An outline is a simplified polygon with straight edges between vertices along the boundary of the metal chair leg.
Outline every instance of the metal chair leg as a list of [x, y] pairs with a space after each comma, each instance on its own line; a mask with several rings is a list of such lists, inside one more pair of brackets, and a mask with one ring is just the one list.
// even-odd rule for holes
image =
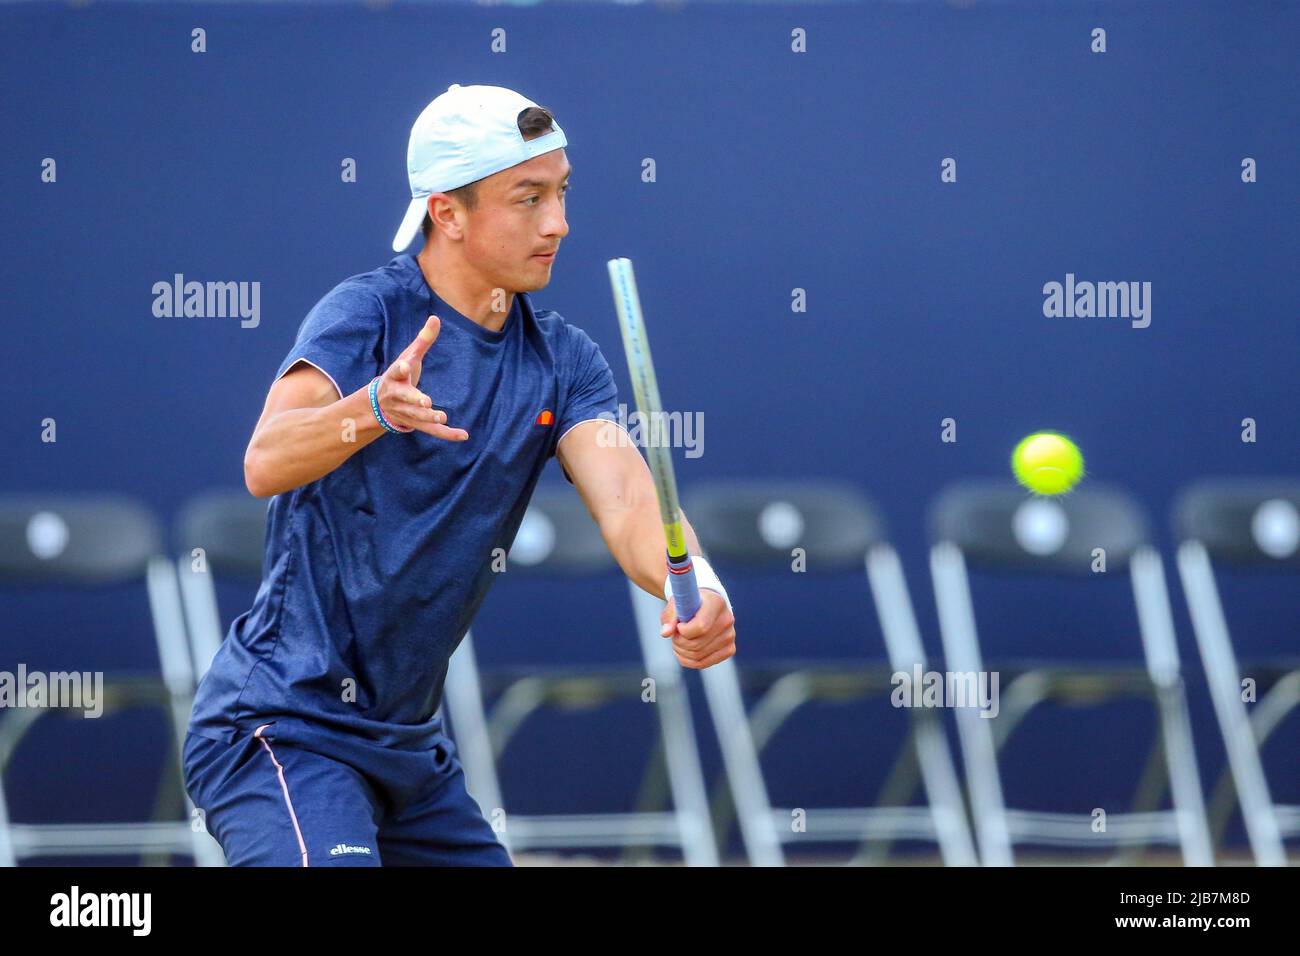
[[1164, 736], [1170, 784], [1186, 865], [1212, 866], [1214, 861], [1187, 708], [1184, 685], [1180, 672], [1172, 615], [1160, 555], [1149, 547], [1142, 547], [1133, 554], [1130, 564], [1130, 574], [1149, 671], [1157, 689], [1157, 702]]
[[1280, 829], [1248, 715], [1240, 698], [1240, 676], [1207, 552], [1200, 543], [1189, 541], [1179, 547], [1177, 559], [1195, 635], [1198, 644], [1252, 850], [1259, 865], [1277, 866], [1287, 864]]
[[[956, 717], [981, 860], [985, 865], [1014, 866], [1014, 857], [1007, 813], [998, 772], [990, 720], [983, 718], [972, 708], [957, 708]], [[931, 570], [946, 659], [950, 669], [978, 673], [983, 670], [963, 557], [959, 549], [951, 543], [939, 543], [931, 550]]]
[[682, 835], [682, 848], [688, 865], [718, 866], [718, 851], [709, 815], [707, 798], [683, 674], [667, 642], [659, 633], [660, 602], [629, 580], [629, 585], [644, 660], [656, 689], [656, 713], [660, 722], [665, 757], [675, 810]]

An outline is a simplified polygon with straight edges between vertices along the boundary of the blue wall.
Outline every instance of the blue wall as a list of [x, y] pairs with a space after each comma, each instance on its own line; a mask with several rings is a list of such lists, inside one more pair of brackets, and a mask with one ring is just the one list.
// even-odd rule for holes
[[[706, 413], [705, 455], [679, 464], [681, 481], [744, 475], [841, 477], [859, 483], [881, 502], [902, 552], [928, 642], [937, 649], [924, 550], [926, 502], [951, 479], [1003, 475], [1014, 440], [1039, 426], [1063, 429], [1081, 440], [1092, 477], [1132, 488], [1145, 503], [1168, 555], [1167, 508], [1176, 489], [1200, 475], [1300, 473], [1296, 372], [1300, 177], [1300, 6], [1184, 2], [942, 5], [595, 7], [342, 6], [26, 5], [1, 9], [4, 368], [9, 402], [0, 429], [7, 455], [0, 490], [123, 491], [145, 496], [167, 520], [194, 491], [242, 485], [242, 453], [275, 371], [308, 308], [341, 278], [382, 265], [408, 196], [403, 163], [410, 121], [451, 82], [513, 86], [554, 111], [567, 132], [574, 171], [567, 237], [549, 286], [533, 299], [586, 329], [602, 345], [629, 397], [603, 262], [615, 254], [634, 257], [670, 404]], [[152, 658], [138, 602], [112, 594], [90, 609], [31, 593], [7, 597], [2, 661], [89, 669], [120, 655], [142, 667]], [[984, 636], [991, 650], [1138, 659], [1132, 614], [1088, 614], [1077, 591], [1023, 592], [992, 580]], [[568, 657], [635, 658], [633, 643], [610, 649], [610, 631], [628, 620], [615, 577], [563, 635], [540, 629], [528, 586], [507, 580], [490, 595], [478, 629], [486, 661]], [[851, 646], [869, 608], [861, 581], [833, 580], [812, 621], [739, 579], [737, 603], [787, 615], [741, 614], [740, 645], [789, 656]], [[807, 727], [772, 764], [774, 796], [811, 806], [863, 797], [862, 733], [844, 720]], [[1096, 805], [1075, 779], [1117, 749], [1136, 775], [1131, 713], [1116, 711], [1086, 734], [1092, 746], [1044, 738], [1024, 802]], [[1152, 282], [1152, 323], [1043, 317], [1041, 287], [1066, 277]], [[261, 321], [153, 317], [151, 286], [180, 272], [188, 279], [261, 282]], [[1232, 619], [1245, 650], [1294, 651], [1300, 620], [1293, 587], [1255, 585]], [[553, 810], [571, 807], [574, 795], [530, 788], [530, 776], [560, 757], [563, 741], [540, 733], [505, 782]], [[40, 756], [22, 760], [13, 813], [37, 816], [77, 764], [39, 770]], [[1206, 778], [1223, 764], [1209, 705], [1200, 691], [1193, 701]], [[607, 806], [628, 775], [593, 766], [581, 800]], [[648, 723], [624, 714], [590, 731], [594, 755]], [[103, 766], [123, 794], [139, 783], [129, 760]], [[1199, 667], [1172, 574], [1186, 659]], [[817, 793], [805, 793], [808, 760], [826, 767]], [[1090, 30], [1105, 27], [1109, 52], [1090, 53]], [[940, 183], [942, 158], [957, 159], [958, 182]], [[206, 28], [208, 53], [189, 51], [193, 27]], [[807, 29], [807, 54], [789, 52], [794, 27]], [[939, 441], [943, 418], [957, 419], [957, 444]], [[1240, 161], [1255, 158], [1259, 182], [1241, 183]], [[58, 443], [39, 441], [44, 418], [58, 420]], [[1239, 440], [1243, 417], [1258, 421], [1257, 443]], [[343, 158], [356, 158], [358, 182], [339, 181]], [[642, 158], [656, 159], [658, 182], [640, 182]], [[58, 183], [41, 182], [43, 158], [57, 159]], [[495, 27], [507, 30], [508, 53], [490, 52]], [[790, 311], [794, 288], [807, 290], [807, 313]], [[1056, 729], [1084, 733], [1069, 717]], [[874, 627], [861, 640], [877, 653]]]

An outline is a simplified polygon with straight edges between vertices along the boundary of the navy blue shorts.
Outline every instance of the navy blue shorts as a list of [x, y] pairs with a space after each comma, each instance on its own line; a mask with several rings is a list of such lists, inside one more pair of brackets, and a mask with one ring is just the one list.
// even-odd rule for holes
[[284, 720], [263, 724], [230, 744], [188, 732], [183, 753], [184, 783], [208, 830], [221, 845], [230, 866], [511, 866], [511, 859], [466, 788], [464, 774], [451, 740], [443, 734], [431, 749], [417, 752], [394, 750], [359, 741], [354, 744], [325, 744], [305, 733], [300, 722]]

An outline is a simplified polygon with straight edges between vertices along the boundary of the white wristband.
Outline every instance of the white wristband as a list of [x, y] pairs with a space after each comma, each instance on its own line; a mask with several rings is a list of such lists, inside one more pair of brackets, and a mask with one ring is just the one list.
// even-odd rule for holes
[[[702, 589], [713, 590], [721, 595], [729, 611], [733, 610], [732, 606], [726, 591], [717, 575], [705, 559], [699, 555], [692, 555], [691, 559], [698, 587]], [[665, 578], [664, 588], [665, 602], [673, 597], [671, 585], [672, 573]]]

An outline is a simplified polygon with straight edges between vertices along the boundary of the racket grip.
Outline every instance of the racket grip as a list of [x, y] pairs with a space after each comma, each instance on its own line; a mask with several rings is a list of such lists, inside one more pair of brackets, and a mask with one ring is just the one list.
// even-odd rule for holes
[[668, 558], [668, 566], [671, 590], [673, 594], [676, 616], [679, 621], [684, 622], [691, 620], [701, 607], [701, 599], [691, 558], [688, 553], [679, 561], [674, 561], [670, 554]]

